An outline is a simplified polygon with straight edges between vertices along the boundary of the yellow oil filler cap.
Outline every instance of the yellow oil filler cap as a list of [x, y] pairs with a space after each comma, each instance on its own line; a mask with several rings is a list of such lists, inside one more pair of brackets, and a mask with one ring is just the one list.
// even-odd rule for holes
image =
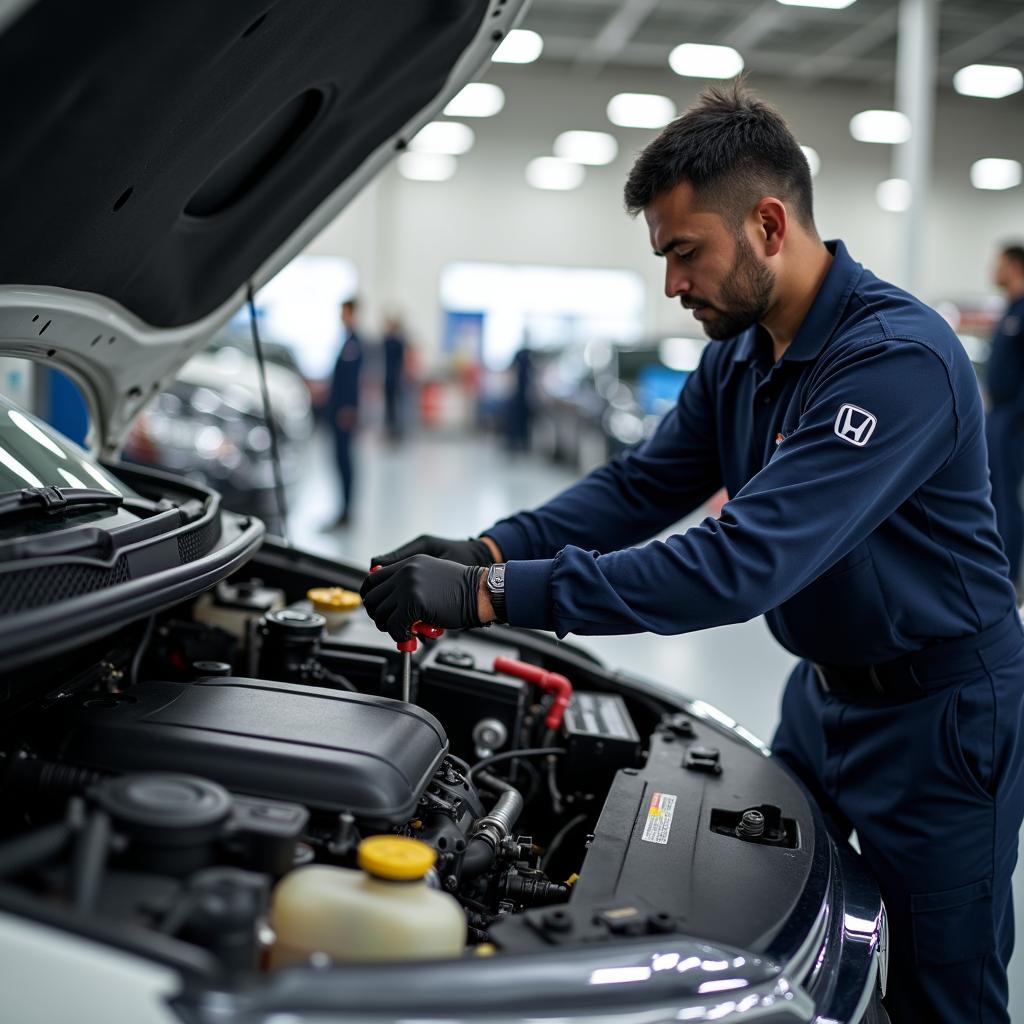
[[376, 835], [360, 841], [357, 852], [357, 862], [360, 868], [377, 878], [402, 881], [421, 879], [435, 863], [437, 855], [433, 848], [422, 841], [407, 837], [388, 835]]
[[314, 611], [323, 614], [351, 612], [360, 606], [361, 598], [357, 592], [338, 587], [320, 587], [310, 589], [307, 593], [307, 599], [312, 603]]

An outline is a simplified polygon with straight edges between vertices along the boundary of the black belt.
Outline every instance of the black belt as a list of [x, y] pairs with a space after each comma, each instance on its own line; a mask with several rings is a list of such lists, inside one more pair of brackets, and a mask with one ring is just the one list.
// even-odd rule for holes
[[996, 666], [1019, 647], [1024, 636], [1020, 615], [1016, 609], [994, 625], [974, 635], [939, 641], [919, 651], [909, 653], [887, 662], [868, 666], [839, 666], [811, 662], [824, 693], [848, 699], [885, 699], [910, 700]]

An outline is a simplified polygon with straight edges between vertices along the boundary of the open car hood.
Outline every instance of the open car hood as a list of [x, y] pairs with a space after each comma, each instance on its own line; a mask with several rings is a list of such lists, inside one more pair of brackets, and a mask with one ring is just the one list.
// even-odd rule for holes
[[28, 357], [58, 367], [81, 384], [91, 413], [90, 447], [112, 455], [140, 409], [244, 302], [248, 283], [256, 290], [301, 251], [448, 100], [479, 72], [521, 13], [526, 0], [294, 0], [179, 0], [172, 4], [140, 4], [133, 0], [86, 4], [73, 0], [0, 1], [0, 89], [19, 99], [0, 110], [0, 189], [7, 198], [0, 216], [0, 354]]

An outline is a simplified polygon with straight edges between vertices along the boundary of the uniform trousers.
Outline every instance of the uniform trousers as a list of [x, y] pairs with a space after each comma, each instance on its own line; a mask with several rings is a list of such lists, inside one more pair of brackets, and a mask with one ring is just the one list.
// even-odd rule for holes
[[927, 691], [905, 700], [838, 697], [827, 693], [811, 663], [799, 662], [788, 682], [772, 753], [806, 786], [821, 808], [837, 841], [844, 842], [855, 829], [862, 854], [879, 884], [890, 924], [890, 956], [885, 1006], [893, 1023], [986, 1024], [1008, 1021], [1006, 968], [1015, 942], [1011, 878], [1017, 858], [1018, 834], [1024, 814], [1024, 640], [1018, 616], [1012, 613], [995, 644], [936, 662], [928, 672]]

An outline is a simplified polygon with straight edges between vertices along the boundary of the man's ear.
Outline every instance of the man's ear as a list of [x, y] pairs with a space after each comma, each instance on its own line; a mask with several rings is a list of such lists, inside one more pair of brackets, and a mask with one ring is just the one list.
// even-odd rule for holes
[[788, 214], [785, 204], [780, 200], [774, 197], [765, 197], [757, 206], [754, 211], [757, 219], [757, 229], [763, 244], [765, 257], [777, 256], [781, 248], [788, 229]]

